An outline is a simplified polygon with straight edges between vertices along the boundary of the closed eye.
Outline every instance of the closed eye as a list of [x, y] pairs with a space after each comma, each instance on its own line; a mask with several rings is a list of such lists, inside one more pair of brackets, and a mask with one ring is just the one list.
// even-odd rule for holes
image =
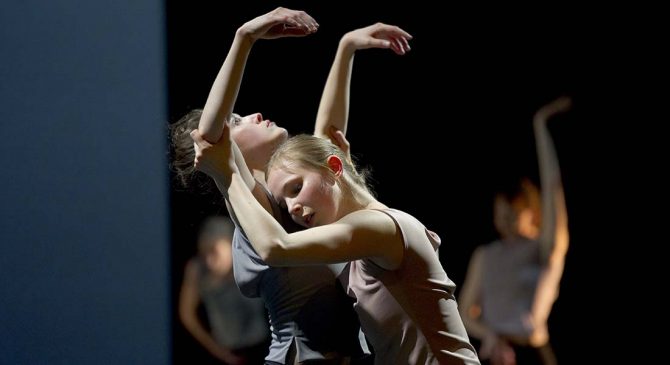
[[229, 119], [229, 124], [232, 128], [233, 127], [239, 126], [242, 119], [238, 114], [232, 113]]
[[284, 191], [286, 196], [279, 196], [275, 198], [275, 200], [278, 206], [283, 209], [287, 209], [287, 205], [285, 199], [287, 197], [293, 198], [297, 196], [300, 192], [302, 188], [302, 182], [297, 182], [295, 183], [290, 183], [285, 185]]
[[291, 188], [290, 193], [293, 195], [291, 196], [295, 196], [299, 194], [302, 188], [302, 184], [300, 183], [298, 184], [294, 184]]

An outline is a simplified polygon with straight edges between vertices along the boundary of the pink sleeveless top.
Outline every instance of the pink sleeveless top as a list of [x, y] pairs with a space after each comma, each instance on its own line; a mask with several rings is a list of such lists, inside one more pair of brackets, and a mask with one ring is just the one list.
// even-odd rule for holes
[[439, 237], [410, 215], [396, 209], [381, 210], [393, 219], [402, 232], [404, 243], [403, 261], [398, 269], [390, 271], [382, 268], [367, 258], [351, 262], [348, 280], [348, 294], [356, 299], [355, 308], [364, 331], [374, 348], [376, 364], [479, 364], [476, 352], [470, 342], [459, 314], [454, 294], [455, 285], [447, 276], [439, 260], [437, 252], [440, 242]]

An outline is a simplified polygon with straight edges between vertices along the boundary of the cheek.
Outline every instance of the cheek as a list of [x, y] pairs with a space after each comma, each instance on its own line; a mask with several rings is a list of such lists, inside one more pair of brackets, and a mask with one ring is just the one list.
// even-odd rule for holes
[[246, 141], [242, 132], [241, 134], [239, 127], [232, 130], [231, 129], [230, 135], [231, 139], [241, 148], [242, 148], [246, 145]]
[[254, 131], [249, 128], [245, 127], [239, 127], [231, 132], [231, 136], [232, 140], [240, 146], [240, 148], [248, 148], [253, 146], [253, 144], [257, 142], [258, 138], [255, 134]]
[[316, 195], [318, 198], [318, 203], [321, 208], [322, 209], [326, 208], [330, 210], [334, 210], [336, 204], [335, 203], [333, 193], [333, 186], [323, 183], [318, 186], [315, 190], [317, 190]]

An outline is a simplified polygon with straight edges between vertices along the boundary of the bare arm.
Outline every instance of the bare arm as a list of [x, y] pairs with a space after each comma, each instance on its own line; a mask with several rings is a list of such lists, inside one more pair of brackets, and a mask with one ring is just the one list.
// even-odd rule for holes
[[[225, 124], [232, 114], [240, 86], [248, 56], [252, 46], [258, 39], [267, 39], [302, 36], [315, 32], [319, 26], [309, 15], [302, 11], [292, 10], [280, 7], [268, 13], [255, 18], [247, 22], [238, 29], [228, 54], [212, 86], [199, 123], [198, 131], [203, 138], [211, 143], [217, 143], [222, 137]], [[266, 210], [271, 211], [270, 204], [261, 188], [247, 167], [237, 146], [233, 146], [237, 155], [242, 176], [247, 185], [254, 193]], [[226, 191], [218, 187], [221, 192]]]
[[483, 359], [491, 357], [498, 340], [498, 335], [481, 320], [481, 292], [484, 249], [479, 246], [472, 255], [467, 272], [458, 300], [460, 313], [467, 331], [470, 336], [480, 339], [481, 343], [479, 354]]
[[229, 198], [239, 220], [255, 249], [265, 262], [273, 266], [287, 266], [311, 264], [345, 262], [363, 258], [371, 258], [385, 269], [396, 269], [402, 259], [403, 242], [402, 237], [393, 220], [385, 214], [374, 210], [361, 210], [350, 214], [334, 223], [308, 229], [289, 234], [284, 229], [275, 219], [260, 206], [237, 173], [234, 173], [229, 190]]
[[254, 41], [243, 32], [241, 27], [236, 33], [233, 43], [225, 60], [210, 90], [199, 124], [198, 129], [203, 137], [211, 143], [216, 143], [221, 137], [223, 126], [231, 115], [235, 104], [248, 56]]
[[307, 35], [316, 31], [318, 25], [306, 12], [282, 8], [278, 8], [270, 12], [255, 18], [241, 26], [237, 31], [230, 50], [213, 84], [201, 117], [198, 129], [203, 138], [211, 143], [215, 143], [220, 139], [224, 124], [231, 115], [237, 97], [248, 56], [252, 46], [257, 39], [270, 39], [282, 37], [299, 36]]
[[200, 300], [198, 289], [199, 276], [196, 263], [192, 259], [187, 265], [185, 270], [184, 279], [180, 292], [179, 303], [179, 316], [181, 321], [184, 326], [198, 342], [214, 356], [222, 361], [233, 364], [240, 363], [240, 358], [235, 355], [228, 349], [218, 343], [205, 328], [198, 317], [197, 310]]
[[[563, 272], [565, 257], [568, 248], [569, 240], [567, 211], [565, 201], [559, 166], [554, 145], [547, 127], [547, 121], [556, 114], [568, 110], [571, 101], [567, 98], [560, 98], [542, 107], [534, 116], [534, 128], [537, 147], [542, 195], [542, 225], [540, 229], [540, 252], [545, 266], [540, 276], [531, 312], [531, 320], [540, 328], [544, 328], [554, 302], [558, 294], [559, 284]], [[542, 342], [546, 339], [540, 338], [535, 340], [531, 337], [531, 341]]]
[[478, 320], [481, 314], [481, 306], [480, 301], [481, 297], [481, 277], [483, 253], [482, 248], [477, 248], [472, 255], [464, 282], [458, 299], [459, 305], [459, 310], [468, 334], [479, 339], [483, 339], [490, 330], [482, 323]]
[[[389, 48], [401, 56], [410, 50], [408, 41], [413, 37], [399, 27], [378, 23], [377, 24], [349, 32], [343, 36], [339, 43], [338, 48], [325, 85], [320, 102], [315, 125], [314, 135], [323, 138], [329, 138], [338, 146], [341, 142], [333, 134], [339, 131], [346, 135], [349, 111], [350, 87], [353, 63], [355, 51], [368, 48]], [[342, 149], [348, 154], [348, 148]]]
[[216, 181], [217, 185], [232, 207], [238, 220], [256, 251], [265, 262], [274, 266], [343, 262], [365, 257], [371, 257], [379, 264], [388, 269], [396, 268], [402, 259], [403, 247], [402, 237], [393, 220], [385, 214], [377, 211], [363, 210], [350, 214], [335, 223], [313, 228], [290, 234], [266, 211], [256, 199], [239, 173], [234, 151], [234, 144], [230, 143], [229, 128], [225, 125], [222, 139], [217, 144], [213, 145], [206, 141], [194, 130], [191, 135], [196, 145], [196, 168], [206, 173]]

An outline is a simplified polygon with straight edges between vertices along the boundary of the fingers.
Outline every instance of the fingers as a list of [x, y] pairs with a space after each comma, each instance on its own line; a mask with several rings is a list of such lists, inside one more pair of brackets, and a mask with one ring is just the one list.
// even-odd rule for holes
[[410, 38], [404, 37], [399, 38], [400, 43], [402, 44], [406, 52], [410, 51], [411, 49], [409, 45], [409, 40], [411, 39], [411, 35]]
[[282, 30], [282, 36], [289, 37], [299, 37], [308, 35], [312, 33], [314, 33], [308, 30], [301, 26], [302, 27], [295, 27], [285, 26]]
[[297, 14], [297, 20], [304, 28], [308, 30], [312, 33], [316, 32], [318, 29], [319, 25], [310, 15], [303, 11], [298, 11]]
[[572, 99], [566, 96], [563, 96], [545, 105], [538, 110], [534, 116], [534, 120], [538, 123], [542, 123], [547, 121], [548, 119], [556, 114], [568, 111], [572, 105]]
[[346, 153], [349, 147], [349, 143], [344, 134], [342, 131], [332, 126], [330, 128], [329, 134], [334, 143], [341, 149]]
[[331, 139], [331, 141], [341, 149], [349, 162], [351, 162], [350, 148], [350, 144], [342, 131], [338, 129], [333, 126], [331, 126], [329, 131], [329, 135]]
[[199, 162], [199, 158], [202, 154], [202, 150], [201, 145], [206, 142], [202, 137], [198, 129], [195, 129], [191, 131], [190, 135], [192, 139], [194, 142], [193, 144], [195, 153], [194, 162], [194, 166], [196, 170], [199, 170], [200, 166]]
[[315, 32], [318, 30], [319, 24], [310, 15], [303, 11], [294, 10], [283, 8], [278, 8], [276, 11], [276, 15], [281, 23], [283, 23], [283, 31], [282, 33], [288, 36], [300, 36], [310, 34]]
[[401, 41], [397, 38], [393, 38], [392, 40], [392, 44], [393, 44], [392, 48], [396, 54], [400, 55], [404, 55], [406, 51], [405, 50]]
[[391, 40], [381, 39], [376, 39], [374, 38], [369, 41], [369, 46], [372, 48], [385, 48], [383, 49], [389, 48], [393, 48], [394, 46], [393, 42]]
[[567, 97], [566, 95], [555, 100], [548, 105], [549, 109], [554, 113], [564, 112], [570, 109], [570, 108], [572, 104], [571, 98]]
[[199, 145], [200, 144], [204, 142], [205, 142], [200, 133], [198, 129], [195, 129], [190, 132], [190, 135], [195, 144]]
[[374, 31], [370, 36], [377, 38], [377, 37], [387, 39], [390, 41], [390, 47], [396, 54], [403, 55], [411, 50], [409, 42], [413, 37], [407, 32], [397, 26], [389, 25], [382, 23], [378, 23], [373, 26]]

